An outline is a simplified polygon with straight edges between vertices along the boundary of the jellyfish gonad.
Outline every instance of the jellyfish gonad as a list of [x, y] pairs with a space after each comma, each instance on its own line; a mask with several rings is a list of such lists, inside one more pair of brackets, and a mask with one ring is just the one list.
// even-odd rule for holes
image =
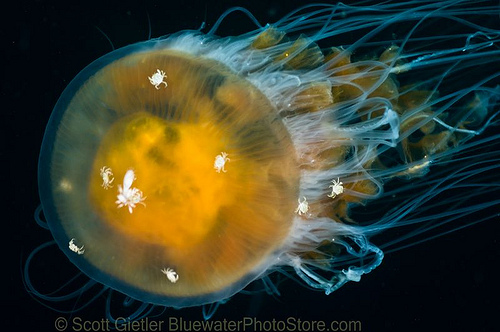
[[[251, 283], [279, 270], [293, 270], [308, 286], [331, 293], [349, 281], [358, 281], [382, 262], [384, 251], [438, 226], [453, 224], [455, 220], [498, 205], [498, 177], [498, 133], [487, 133], [498, 122], [500, 31], [487, 25], [488, 19], [498, 21], [498, 8], [481, 1], [428, 1], [399, 3], [385, 2], [374, 7], [318, 4], [300, 8], [275, 23], [261, 26], [239, 37], [216, 37], [216, 32], [226, 16], [239, 10], [226, 12], [208, 33], [185, 31], [124, 47], [99, 58], [76, 76], [59, 99], [49, 121], [40, 153], [39, 184], [43, 212], [56, 243], [74, 264], [90, 278], [145, 303], [181, 308], [224, 301]], [[397, 226], [405, 230], [396, 237], [377, 244], [373, 237]], [[438, 25], [453, 23], [457, 31], [439, 34]], [[378, 210], [360, 221], [353, 210]], [[472, 200], [478, 196], [491, 198], [478, 204]]]

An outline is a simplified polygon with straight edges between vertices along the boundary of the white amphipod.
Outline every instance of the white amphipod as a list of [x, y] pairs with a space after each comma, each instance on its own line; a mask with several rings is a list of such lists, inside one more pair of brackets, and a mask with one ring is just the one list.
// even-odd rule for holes
[[76, 238], [72, 238], [69, 242], [69, 249], [74, 252], [78, 254], [78, 255], [82, 255], [85, 251], [84, 246], [79, 247], [74, 243], [75, 239]]
[[142, 191], [136, 188], [131, 188], [132, 184], [135, 179], [135, 174], [133, 170], [128, 170], [125, 175], [123, 181], [123, 187], [120, 185], [118, 185], [118, 192], [116, 204], [118, 204], [118, 209], [124, 206], [128, 206], [129, 212], [132, 213], [134, 207], [135, 209], [136, 204], [141, 204], [147, 206], [142, 202], [147, 198], [143, 196]]
[[332, 180], [332, 185], [329, 186], [332, 190], [331, 194], [327, 195], [329, 197], [333, 199], [334, 198], [339, 195], [343, 193], [344, 191], [343, 183], [341, 182], [340, 181], [338, 177], [337, 180]]
[[114, 179], [112, 169], [106, 166], [103, 166], [100, 170], [100, 176], [101, 176], [103, 181], [102, 186], [106, 190], [113, 187], [112, 182], [113, 184]]
[[309, 208], [309, 206], [306, 197], [303, 197], [303, 199], [302, 203], [299, 197], [298, 202], [298, 206], [296, 210], [295, 209], [295, 213], [297, 213], [300, 215], [306, 214], [308, 212]]
[[168, 87], [168, 85], [165, 79], [167, 76], [164, 71], [157, 69], [157, 71], [150, 77], [148, 77], [149, 80], [152, 85], [158, 90], [160, 89], [160, 85], [163, 84], [166, 86], [164, 87]]
[[167, 276], [168, 280], [172, 283], [176, 283], [179, 278], [179, 275], [171, 268], [164, 268], [160, 271]]
[[214, 165], [214, 169], [215, 169], [217, 173], [223, 172], [227, 172], [224, 167], [225, 167], [226, 162], [228, 162], [231, 160], [227, 157], [228, 155], [228, 154], [224, 152], [220, 152], [222, 153], [218, 155], [215, 157]]

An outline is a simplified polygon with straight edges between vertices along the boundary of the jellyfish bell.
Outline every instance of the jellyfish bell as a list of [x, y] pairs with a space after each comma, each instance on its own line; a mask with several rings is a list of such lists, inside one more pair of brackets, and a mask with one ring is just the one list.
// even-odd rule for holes
[[[473, 179], [497, 168], [498, 151], [478, 152], [478, 148], [491, 146], [499, 134], [476, 138], [495, 123], [498, 110], [498, 71], [473, 77], [470, 82], [458, 82], [468, 69], [492, 66], [498, 58], [499, 31], [466, 21], [461, 6], [472, 7], [466, 14], [478, 17], [493, 15], [493, 7], [473, 7], [470, 1], [441, 1], [414, 6], [414, 2], [400, 4], [388, 3], [372, 8], [339, 4], [306, 6], [271, 24], [238, 37], [215, 37], [219, 21], [207, 35], [197, 31], [187, 31], [121, 48], [96, 60], [75, 77], [58, 100], [48, 124], [40, 153], [39, 186], [44, 215], [59, 247], [78, 268], [94, 280], [144, 302], [180, 308], [224, 301], [253, 281], [281, 268], [291, 267], [307, 285], [329, 294], [349, 281], [358, 281], [382, 262], [384, 248], [458, 218], [499, 204], [498, 199], [438, 214], [425, 207], [459, 206], [477, 195], [497, 193], [498, 188]], [[420, 36], [419, 26], [441, 20], [459, 22], [467, 32], [455, 35]], [[354, 220], [353, 207], [398, 196], [378, 219]], [[386, 230], [416, 224], [424, 226], [383, 245], [374, 245], [370, 238]], [[409, 21], [415, 25], [401, 38], [388, 41], [379, 37], [384, 30]], [[364, 33], [357, 40], [325, 49], [317, 46], [349, 32]], [[466, 190], [435, 203], [447, 188], [481, 188]], [[394, 188], [388, 184], [397, 178], [412, 181]], [[367, 23], [362, 16], [375, 10], [378, 14]], [[448, 48], [439, 48], [440, 42], [446, 42]], [[437, 167], [446, 165], [446, 173]]]
[[[40, 183], [45, 214], [57, 241], [73, 262], [90, 276], [143, 301], [172, 306], [198, 305], [221, 300], [235, 293], [267, 268], [263, 263], [263, 258], [274, 254], [283, 242], [293, 217], [298, 188], [299, 171], [291, 138], [269, 101], [259, 90], [218, 62], [167, 48], [168, 40], [157, 40], [131, 46], [105, 56], [85, 70], [71, 83], [56, 107], [51, 122], [58, 122], [59, 130], [45, 137], [41, 160]], [[157, 87], [149, 79], [158, 69], [166, 73], [166, 84]], [[83, 255], [75, 255], [68, 245], [69, 240], [85, 247]], [[178, 278], [174, 283], [161, 271], [174, 270]], [[219, 169], [214, 165], [217, 157], [224, 163]], [[137, 201], [133, 202], [134, 188]]]

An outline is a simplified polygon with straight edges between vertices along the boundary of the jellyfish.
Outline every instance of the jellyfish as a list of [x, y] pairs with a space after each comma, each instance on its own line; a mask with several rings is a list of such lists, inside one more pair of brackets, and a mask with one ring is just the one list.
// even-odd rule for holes
[[[499, 79], [500, 31], [488, 23], [498, 19], [499, 8], [484, 1], [390, 1], [376, 5], [316, 4], [303, 6], [271, 24], [262, 25], [246, 10], [236, 7], [224, 13], [209, 31], [184, 31], [119, 48], [93, 62], [75, 77], [60, 96], [47, 125], [39, 158], [39, 187], [42, 211], [55, 241], [71, 262], [92, 280], [144, 303], [177, 308], [223, 303], [254, 281], [265, 280], [267, 289], [275, 289], [267, 277], [280, 272], [294, 273], [306, 286], [330, 294], [349, 282], [357, 282], [380, 265], [386, 253], [495, 217], [480, 211], [499, 210], [498, 151]], [[255, 25], [256, 29], [238, 36], [220, 37], [216, 33], [227, 16], [242, 11]], [[29, 256], [24, 274], [30, 291], [39, 296], [29, 280]]]

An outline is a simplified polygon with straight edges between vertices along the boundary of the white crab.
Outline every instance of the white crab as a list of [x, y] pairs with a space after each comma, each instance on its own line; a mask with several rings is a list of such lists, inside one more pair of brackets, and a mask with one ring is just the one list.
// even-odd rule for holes
[[157, 69], [155, 73], [150, 77], [148, 77], [149, 80], [152, 85], [158, 90], [160, 89], [160, 85], [163, 84], [166, 86], [164, 87], [168, 87], [168, 85], [166, 81], [164, 80], [167, 76], [164, 71]]
[[179, 275], [171, 268], [163, 268], [161, 271], [162, 273], [166, 275], [169, 281], [173, 283], [176, 283], [179, 278]]
[[82, 255], [83, 254], [85, 250], [83, 245], [80, 247], [79, 247], [74, 243], [75, 239], [76, 238], [72, 238], [69, 242], [69, 249], [74, 252], [78, 254], [78, 255]]
[[118, 185], [118, 189], [119, 193], [117, 196], [117, 201], [114, 203], [118, 204], [118, 209], [124, 206], [128, 206], [129, 212], [131, 213], [136, 204], [141, 204], [147, 206], [142, 202], [147, 198], [143, 196], [142, 191], [136, 188], [131, 188], [132, 183], [135, 179], [135, 174], [133, 170], [128, 170], [125, 175], [123, 181], [123, 187], [120, 185]]
[[306, 197], [304, 195], [302, 203], [299, 197], [298, 202], [299, 203], [297, 208], [295, 211], [295, 213], [297, 213], [300, 215], [308, 213], [309, 207]]
[[100, 176], [101, 176], [103, 181], [102, 186], [106, 190], [113, 187], [112, 182], [113, 184], [114, 179], [112, 169], [106, 166], [103, 166], [100, 170]]
[[230, 162], [230, 158], [226, 157], [228, 156], [228, 154], [224, 152], [220, 152], [222, 153], [220, 154], [215, 157], [214, 165], [214, 169], [215, 169], [217, 173], [223, 172], [227, 172], [224, 167], [225, 167], [226, 162]]
[[329, 197], [333, 199], [334, 198], [339, 195], [343, 193], [344, 191], [343, 183], [339, 181], [339, 178], [336, 179], [338, 180], [332, 180], [332, 185], [329, 186], [332, 190], [331, 194], [327, 195]]

